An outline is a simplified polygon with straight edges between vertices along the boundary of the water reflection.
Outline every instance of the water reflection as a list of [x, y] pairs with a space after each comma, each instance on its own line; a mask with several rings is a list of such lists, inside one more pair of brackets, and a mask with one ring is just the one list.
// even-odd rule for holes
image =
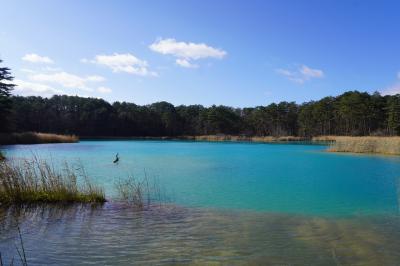
[[319, 265], [397, 265], [400, 260], [400, 220], [398, 216], [370, 216], [339, 218], [326, 218], [272, 213], [227, 211], [187, 208], [172, 206], [155, 207], [146, 211], [138, 212], [125, 205], [114, 203], [109, 203], [101, 206], [63, 206], [51, 207], [47, 206], [0, 209], [0, 250], [7, 264], [17, 255], [14, 244], [17, 240], [16, 222], [20, 224], [29, 265], [85, 265], [114, 264], [121, 265], [144, 264], [242, 264]]

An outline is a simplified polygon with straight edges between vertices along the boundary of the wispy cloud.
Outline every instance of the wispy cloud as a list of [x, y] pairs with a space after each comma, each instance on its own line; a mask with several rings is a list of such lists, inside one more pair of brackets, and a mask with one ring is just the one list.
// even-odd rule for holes
[[380, 91], [384, 95], [393, 95], [400, 94], [400, 72], [397, 73], [397, 78], [396, 82], [392, 85]]
[[325, 74], [322, 70], [318, 69], [313, 69], [305, 65], [302, 65], [293, 70], [283, 69], [275, 69], [276, 73], [277, 73], [296, 83], [302, 84], [306, 81], [316, 78], [323, 78]]
[[197, 68], [198, 66], [198, 65], [190, 63], [187, 59], [179, 59], [179, 58], [175, 60], [176, 64], [186, 68]]
[[98, 87], [97, 90], [97, 92], [104, 94], [108, 94], [112, 92], [112, 89], [111, 89], [107, 87]]
[[59, 85], [66, 88], [73, 88], [80, 89], [86, 91], [92, 91], [94, 90], [87, 85], [88, 82], [100, 82], [105, 80], [105, 78], [98, 76], [89, 76], [83, 77], [65, 72], [47, 73], [38, 73], [29, 75], [29, 79], [33, 81], [40, 82], [51, 83]]
[[15, 93], [19, 95], [27, 96], [28, 95], [43, 96], [45, 97], [54, 95], [55, 94], [65, 94], [65, 92], [61, 90], [55, 89], [52, 87], [48, 85], [39, 83], [26, 81], [18, 79], [16, 79], [12, 82], [17, 85], [14, 90]]
[[194, 64], [190, 61], [207, 58], [214, 58], [221, 59], [227, 55], [226, 51], [209, 46], [204, 43], [179, 42], [172, 38], [167, 39], [160, 39], [155, 42], [149, 46], [151, 50], [164, 55], [171, 55], [176, 57], [176, 64], [183, 67], [190, 68], [194, 68], [198, 66]]
[[[102, 86], [98, 87], [98, 84], [107, 80], [104, 77], [99, 75], [77, 75], [63, 71], [59, 66], [39, 65], [19, 69], [23, 76], [13, 82], [16, 84], [15, 93], [21, 95], [31, 95], [47, 97], [56, 94], [76, 95], [87, 96], [80, 93], [81, 92], [91, 92], [91, 94], [102, 93], [100, 94], [111, 93], [112, 89]], [[34, 54], [27, 54], [22, 59], [29, 62], [36, 63], [45, 63], [47, 64], [54, 63], [50, 58]]]
[[157, 73], [149, 70], [148, 63], [144, 60], [142, 60], [133, 55], [129, 53], [123, 54], [115, 53], [111, 55], [96, 55], [93, 60], [89, 60], [85, 58], [81, 59], [81, 62], [86, 63], [92, 63], [105, 66], [109, 68], [114, 72], [118, 73], [119, 72], [123, 72], [136, 75], [143, 76], [157, 76]]
[[29, 53], [31, 54], [27, 54], [22, 57], [22, 60], [25, 61], [33, 63], [51, 64], [55, 63], [54, 62], [53, 60], [46, 56], [41, 56], [37, 54], [33, 53]]
[[400, 83], [396, 83], [398, 84], [395, 84], [385, 89], [381, 92], [384, 95], [393, 95], [400, 94]]

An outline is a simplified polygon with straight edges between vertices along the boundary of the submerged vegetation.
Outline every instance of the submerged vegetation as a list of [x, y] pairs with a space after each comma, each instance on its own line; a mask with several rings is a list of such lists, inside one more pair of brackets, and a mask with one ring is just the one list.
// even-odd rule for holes
[[61, 170], [57, 170], [54, 166], [45, 161], [35, 158], [31, 159], [7, 161], [0, 162], [0, 203], [5, 205], [16, 204], [77, 202], [85, 203], [94, 202], [106, 202], [104, 193], [102, 189], [92, 184], [82, 166], [73, 167], [65, 163]]
[[343, 152], [366, 153], [375, 153], [393, 155], [400, 155], [400, 137], [345, 137], [336, 137], [332, 138], [334, 141], [328, 150], [334, 152]]
[[0, 144], [4, 145], [15, 144], [30, 144], [51, 143], [69, 143], [78, 142], [79, 138], [74, 135], [64, 135], [45, 133], [29, 132], [20, 133], [0, 134]]

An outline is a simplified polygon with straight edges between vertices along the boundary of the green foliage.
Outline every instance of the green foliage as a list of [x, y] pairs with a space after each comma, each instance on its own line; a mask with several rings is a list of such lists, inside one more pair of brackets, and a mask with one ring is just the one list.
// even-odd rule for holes
[[388, 116], [388, 129], [390, 134], [393, 135], [400, 135], [400, 95], [395, 95], [397, 96], [390, 97], [388, 100], [387, 110]]
[[[13, 79], [12, 75], [11, 77], [10, 69], [6, 67], [0, 67], [0, 132], [4, 132], [9, 130], [10, 124], [9, 118], [12, 106], [12, 103], [10, 98], [11, 94], [11, 92], [13, 89], [15, 85], [11, 83]], [[2, 61], [0, 58], [0, 63], [2, 63]]]
[[116, 102], [112, 104], [100, 99], [71, 96], [54, 96], [48, 99], [39, 97], [12, 97], [14, 119], [14, 126], [17, 132], [33, 131], [38, 132], [48, 132], [60, 134], [74, 134], [80, 136], [119, 136], [147, 136], [151, 137], [193, 135], [216, 135], [221, 134], [259, 136], [297, 136], [308, 137], [320, 135], [400, 135], [400, 96], [382, 96], [377, 93], [371, 94], [354, 91], [350, 91], [336, 97], [326, 97], [318, 101], [307, 102], [300, 105], [293, 102], [281, 102], [253, 108], [234, 108], [226, 106], [215, 106], [205, 107], [200, 105], [176, 106], [166, 102], [160, 102], [143, 106], [125, 102]]

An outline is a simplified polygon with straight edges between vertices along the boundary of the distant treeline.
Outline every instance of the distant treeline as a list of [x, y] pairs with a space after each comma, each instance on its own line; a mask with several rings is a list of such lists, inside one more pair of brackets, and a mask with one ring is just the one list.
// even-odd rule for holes
[[142, 106], [126, 102], [116, 102], [111, 104], [101, 99], [72, 96], [54, 96], [50, 98], [11, 96], [12, 105], [11, 112], [7, 114], [9, 123], [7, 131], [20, 132], [32, 131], [65, 134], [75, 134], [81, 136], [166, 136], [222, 134], [262, 136], [286, 136], [347, 135], [400, 135], [400, 95], [390, 96], [382, 96], [378, 93], [371, 94], [354, 91], [350, 91], [336, 97], [326, 97], [318, 101], [307, 102], [299, 105], [294, 102], [283, 102], [249, 108], [234, 108], [226, 106], [217, 106], [205, 107], [201, 105], [175, 106], [167, 102], [159, 102], [149, 105]]

